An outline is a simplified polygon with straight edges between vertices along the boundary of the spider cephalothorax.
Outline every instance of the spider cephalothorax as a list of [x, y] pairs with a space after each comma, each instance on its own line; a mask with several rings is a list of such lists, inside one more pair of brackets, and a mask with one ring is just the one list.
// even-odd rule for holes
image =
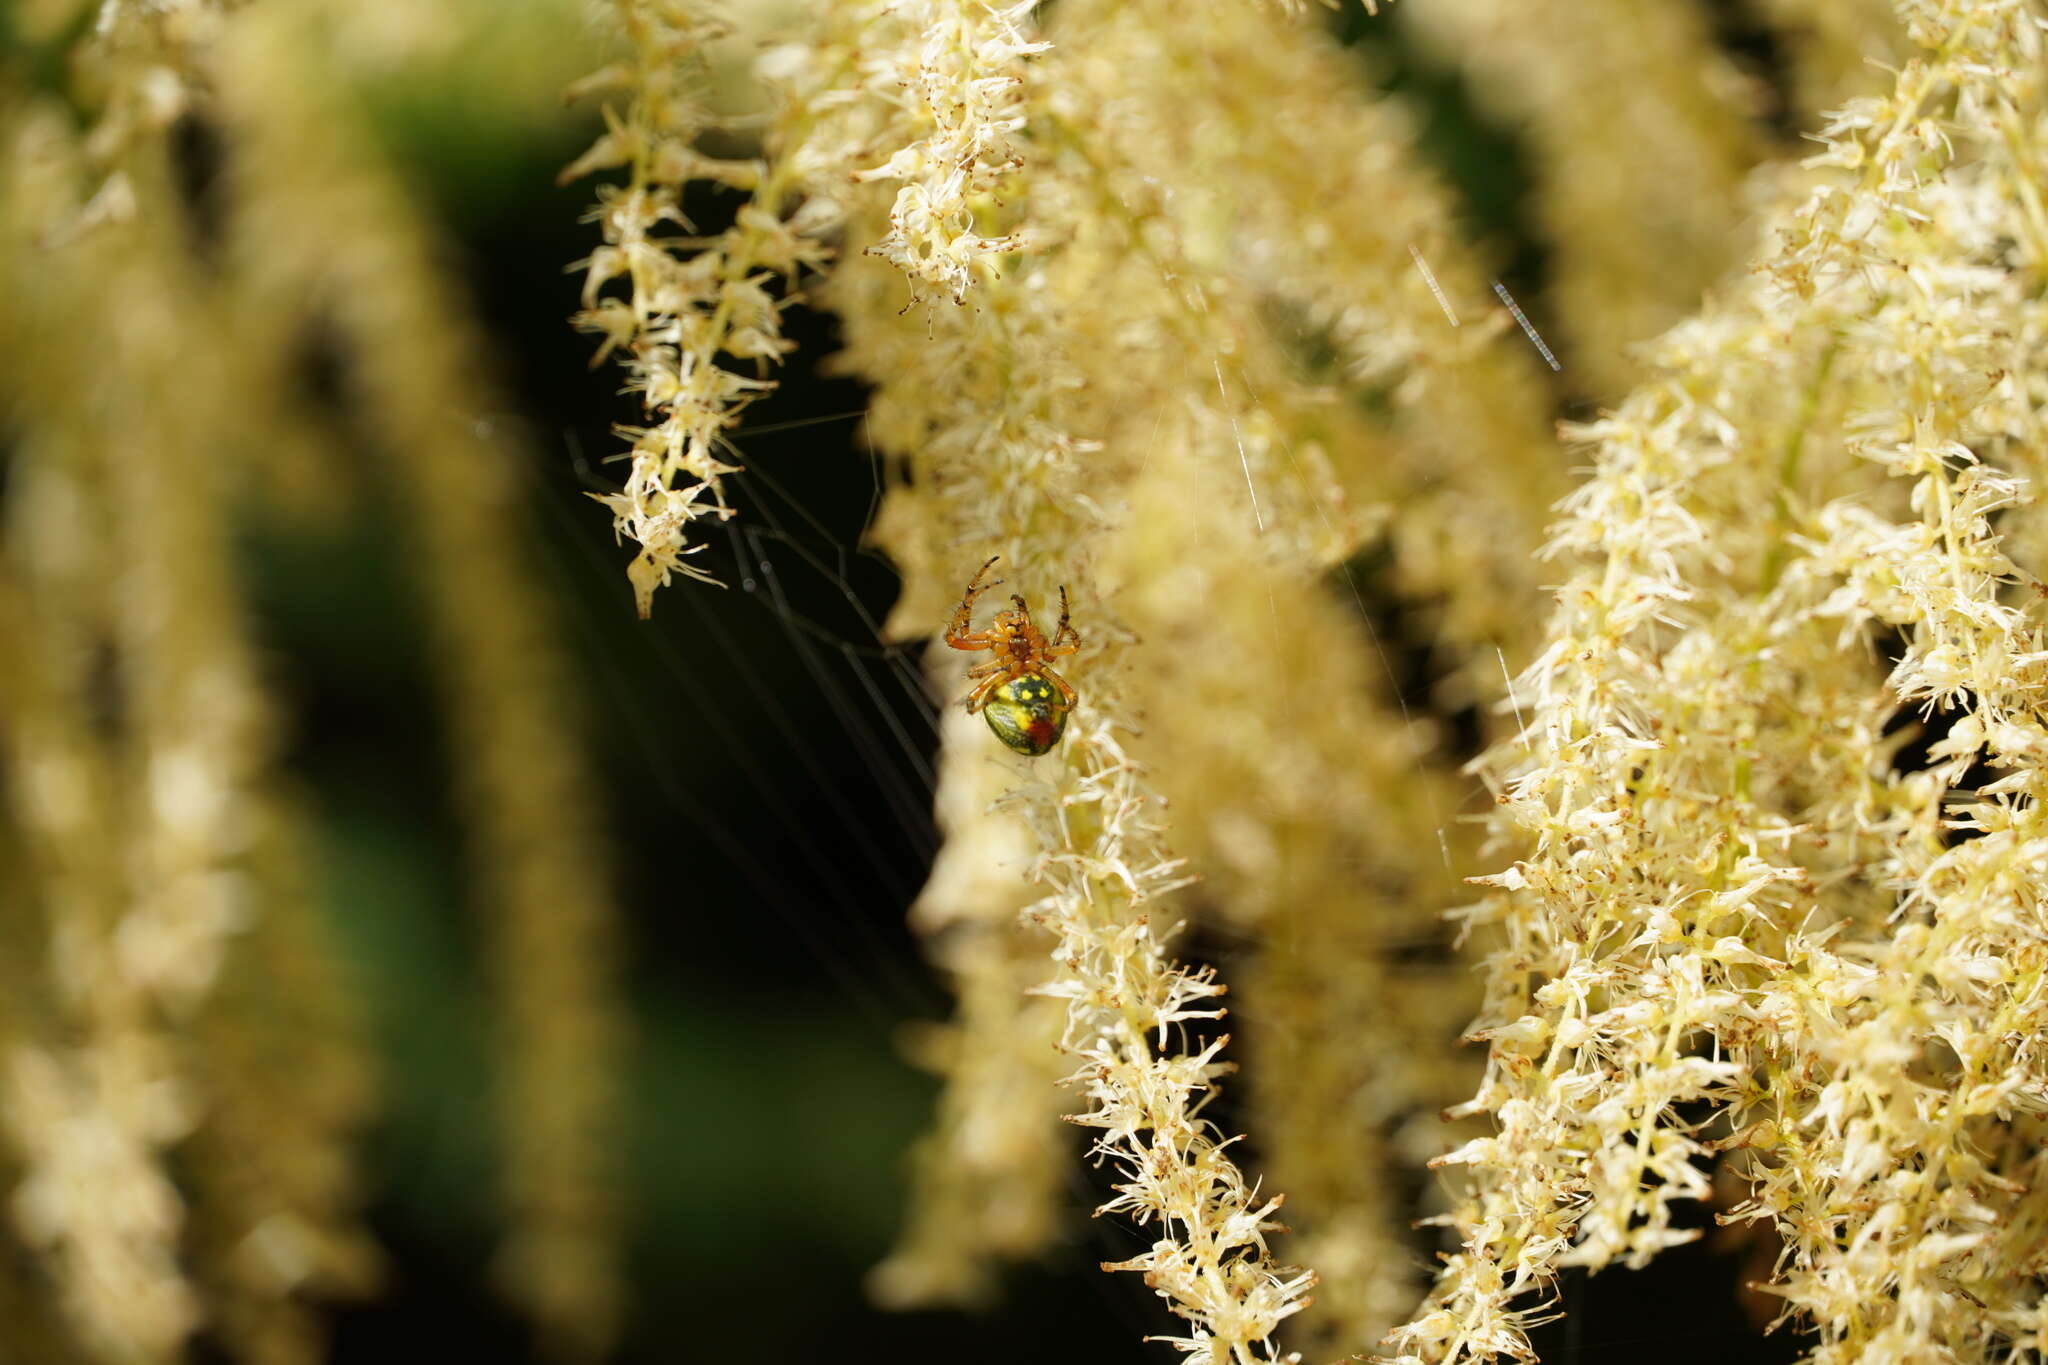
[[1060, 586], [1061, 616], [1050, 641], [1032, 622], [1023, 596], [1011, 595], [1015, 610], [999, 611], [985, 630], [969, 633], [973, 605], [981, 593], [1003, 582], [982, 583], [983, 577], [1000, 556], [990, 556], [970, 582], [944, 636], [947, 644], [956, 649], [991, 652], [992, 659], [969, 670], [967, 677], [977, 683], [965, 702], [969, 713], [982, 712], [995, 735], [1008, 746], [1031, 757], [1045, 753], [1059, 741], [1068, 715], [1078, 699], [1077, 691], [1047, 665], [1048, 660], [1077, 652], [1079, 636], [1071, 627], [1065, 586]]

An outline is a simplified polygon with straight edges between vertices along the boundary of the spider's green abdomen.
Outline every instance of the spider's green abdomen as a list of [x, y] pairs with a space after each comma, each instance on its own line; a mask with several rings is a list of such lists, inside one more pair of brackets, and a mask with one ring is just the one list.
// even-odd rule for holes
[[999, 685], [989, 695], [982, 711], [991, 730], [1006, 746], [1029, 756], [1043, 755], [1059, 742], [1071, 707], [1058, 687], [1039, 673], [1028, 673]]

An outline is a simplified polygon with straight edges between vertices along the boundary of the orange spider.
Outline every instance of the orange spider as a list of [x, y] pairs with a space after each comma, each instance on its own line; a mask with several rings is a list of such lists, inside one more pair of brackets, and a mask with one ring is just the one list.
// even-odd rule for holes
[[1060, 740], [1068, 715], [1078, 700], [1077, 691], [1048, 666], [1047, 660], [1076, 653], [1081, 639], [1070, 625], [1066, 588], [1060, 586], [1061, 618], [1050, 640], [1033, 624], [1023, 596], [1011, 595], [1015, 610], [997, 612], [988, 629], [969, 634], [973, 605], [980, 594], [1004, 580], [983, 584], [982, 578], [1000, 556], [990, 556], [970, 582], [945, 634], [945, 643], [958, 650], [989, 650], [995, 657], [969, 670], [966, 676], [977, 683], [965, 702], [969, 714], [981, 711], [995, 736], [1011, 748], [1029, 756], [1043, 755]]

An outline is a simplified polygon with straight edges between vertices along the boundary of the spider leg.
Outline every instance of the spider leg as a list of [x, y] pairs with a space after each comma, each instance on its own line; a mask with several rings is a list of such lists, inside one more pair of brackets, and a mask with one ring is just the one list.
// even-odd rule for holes
[[988, 647], [986, 634], [970, 635], [968, 631], [974, 603], [983, 592], [1004, 582], [998, 579], [984, 585], [982, 578], [1000, 556], [996, 555], [987, 559], [970, 581], [959, 605], [952, 617], [945, 633], [946, 642], [954, 648], [973, 650]]
[[1008, 672], [1014, 674], [1015, 671], [1008, 660], [998, 659], [982, 663], [969, 669], [964, 676], [970, 680], [976, 680], [1000, 673]]
[[1040, 675], [1054, 683], [1063, 695], [1066, 703], [1070, 708], [1078, 702], [1078, 693], [1070, 684], [1055, 671], [1041, 663], [1037, 670]]
[[975, 714], [982, 708], [990, 694], [1007, 679], [1005, 673], [997, 672], [989, 675], [976, 686], [964, 701], [968, 714]]
[[1070, 624], [1070, 611], [1066, 587], [1063, 583], [1060, 588], [1061, 613], [1058, 625], [1052, 637], [1051, 646], [1055, 649], [1059, 648], [1063, 639], [1071, 642], [1071, 647], [1060, 651], [1063, 653], [1070, 652], [1080, 644], [1080, 637]]

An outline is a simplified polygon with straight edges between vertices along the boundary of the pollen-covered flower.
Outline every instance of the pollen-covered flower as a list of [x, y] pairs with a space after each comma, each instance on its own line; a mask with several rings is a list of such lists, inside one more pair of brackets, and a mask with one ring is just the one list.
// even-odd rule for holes
[[1025, 122], [1027, 59], [1047, 46], [1028, 37], [1035, 0], [908, 0], [890, 7], [897, 42], [879, 44], [865, 62], [868, 85], [899, 103], [904, 124], [918, 133], [917, 140], [894, 150], [884, 164], [858, 172], [855, 179], [898, 183], [886, 234], [870, 249], [908, 274], [916, 297], [943, 296], [962, 303], [989, 257], [1019, 250], [1022, 242], [1017, 232], [983, 235], [981, 224], [1003, 216], [1002, 188], [1025, 156], [1014, 136]]

